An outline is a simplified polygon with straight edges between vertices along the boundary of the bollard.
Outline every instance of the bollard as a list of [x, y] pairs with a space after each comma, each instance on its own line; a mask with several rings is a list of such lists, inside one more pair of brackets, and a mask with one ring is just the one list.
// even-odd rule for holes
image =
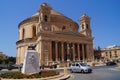
[[64, 70], [64, 74], [67, 74], [67, 68], [65, 66]]

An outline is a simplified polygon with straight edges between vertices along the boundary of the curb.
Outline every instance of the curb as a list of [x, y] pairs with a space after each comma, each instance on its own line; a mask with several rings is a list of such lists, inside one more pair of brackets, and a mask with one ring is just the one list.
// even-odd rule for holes
[[60, 80], [65, 80], [71, 77], [70, 76], [68, 73], [67, 76], [66, 74], [63, 78], [57, 79]]
[[59, 73], [61, 74], [56, 76], [44, 78], [40, 78], [40, 80], [64, 80], [70, 78], [70, 75], [69, 74]]

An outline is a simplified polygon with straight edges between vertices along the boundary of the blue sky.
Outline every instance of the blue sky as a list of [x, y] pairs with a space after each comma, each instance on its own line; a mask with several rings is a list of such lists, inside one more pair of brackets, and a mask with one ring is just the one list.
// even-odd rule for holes
[[45, 2], [49, 4], [55, 10], [61, 13], [75, 21], [79, 24], [79, 22], [78, 20], [83, 13], [85, 13], [89, 16], [91, 17], [91, 26], [92, 32], [94, 39], [94, 47], [100, 46], [101, 48], [108, 47], [106, 46], [117, 44], [115, 45], [120, 45], [120, 6], [120, 0], [0, 0], [0, 51], [5, 53], [6, 55], [11, 56], [16, 56], [16, 42], [18, 39], [18, 24], [23, 20], [29, 17], [35, 13], [36, 13], [40, 5]]

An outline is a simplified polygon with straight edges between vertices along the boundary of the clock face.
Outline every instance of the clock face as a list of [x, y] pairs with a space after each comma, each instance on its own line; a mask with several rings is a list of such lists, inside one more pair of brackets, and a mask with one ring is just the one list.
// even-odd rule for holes
[[48, 27], [45, 27], [45, 30], [48, 30]]

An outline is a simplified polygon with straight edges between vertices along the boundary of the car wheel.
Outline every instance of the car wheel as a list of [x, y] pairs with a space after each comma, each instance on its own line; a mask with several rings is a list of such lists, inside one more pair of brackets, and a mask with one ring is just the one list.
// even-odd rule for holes
[[82, 73], [85, 73], [84, 70], [81, 70]]

